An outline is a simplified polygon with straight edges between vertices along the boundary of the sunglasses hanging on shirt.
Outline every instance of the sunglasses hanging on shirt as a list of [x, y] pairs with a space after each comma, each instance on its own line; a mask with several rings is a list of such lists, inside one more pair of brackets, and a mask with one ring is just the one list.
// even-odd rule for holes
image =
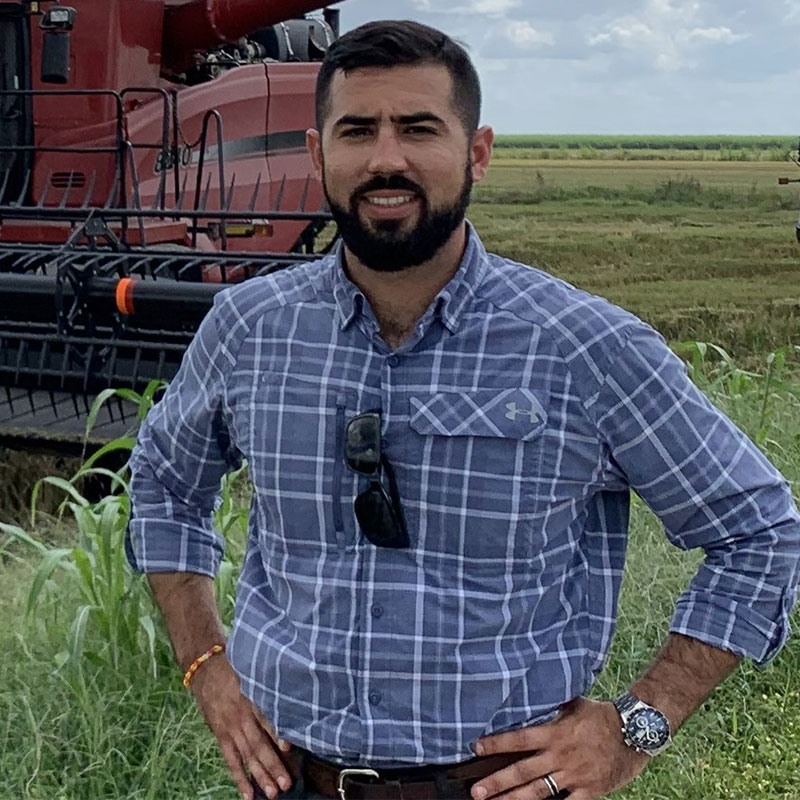
[[[366, 538], [377, 547], [398, 548], [408, 548], [410, 543], [393, 468], [381, 452], [381, 418], [378, 412], [365, 412], [349, 420], [345, 428], [344, 445], [345, 461], [351, 470], [369, 479], [369, 486], [354, 499], [354, 510], [360, 527]], [[388, 492], [381, 479], [382, 472], [387, 477]]]

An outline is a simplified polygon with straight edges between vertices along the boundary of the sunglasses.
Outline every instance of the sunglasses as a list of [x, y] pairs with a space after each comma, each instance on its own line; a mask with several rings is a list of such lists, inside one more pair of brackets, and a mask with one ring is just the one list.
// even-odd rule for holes
[[[345, 461], [351, 470], [369, 479], [369, 486], [355, 498], [354, 507], [357, 520], [366, 538], [377, 547], [408, 548], [410, 544], [393, 469], [381, 452], [381, 418], [378, 412], [366, 412], [350, 419], [345, 427], [344, 446]], [[389, 491], [384, 486], [381, 479], [381, 471], [386, 475]]]

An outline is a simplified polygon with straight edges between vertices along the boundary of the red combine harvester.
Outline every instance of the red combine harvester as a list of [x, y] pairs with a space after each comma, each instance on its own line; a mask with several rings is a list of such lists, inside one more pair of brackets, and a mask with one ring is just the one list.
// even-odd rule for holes
[[[141, 390], [153, 379], [170, 380], [199, 322], [224, 284], [262, 275], [307, 259], [329, 217], [304, 147], [305, 132], [314, 122], [314, 86], [319, 62], [338, 33], [338, 12], [314, 0], [68, 0], [0, 0], [0, 446], [76, 453], [81, 448], [89, 409], [97, 394], [108, 387]], [[89, 438], [94, 448], [128, 429], [136, 409], [120, 400], [104, 406]]]

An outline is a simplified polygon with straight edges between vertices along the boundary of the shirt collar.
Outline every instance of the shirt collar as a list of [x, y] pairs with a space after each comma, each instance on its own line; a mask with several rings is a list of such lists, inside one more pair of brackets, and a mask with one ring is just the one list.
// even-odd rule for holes
[[[488, 262], [486, 251], [477, 233], [471, 223], [467, 222], [467, 245], [458, 270], [448, 283], [438, 294], [432, 304], [433, 316], [439, 318], [452, 334], [456, 332], [465, 313], [484, 277]], [[344, 269], [344, 248], [340, 241], [331, 255], [334, 260], [333, 294], [338, 311], [341, 330], [345, 330], [364, 310], [366, 299], [358, 287], [348, 278]]]
[[341, 330], [345, 330], [362, 312], [365, 297], [358, 287], [347, 277], [344, 266], [344, 251], [343, 242], [339, 240], [331, 254], [333, 261], [333, 293], [338, 312]]

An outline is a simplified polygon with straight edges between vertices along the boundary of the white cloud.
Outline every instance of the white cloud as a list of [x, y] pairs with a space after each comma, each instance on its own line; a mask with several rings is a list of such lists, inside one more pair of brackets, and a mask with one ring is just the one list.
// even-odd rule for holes
[[521, 0], [472, 0], [469, 7], [472, 12], [491, 15], [504, 15], [509, 11], [521, 5]]
[[507, 19], [496, 23], [488, 27], [479, 50], [480, 56], [486, 61], [500, 61], [505, 63], [515, 59], [534, 59], [542, 56], [544, 47], [548, 49], [546, 57], [553, 57], [554, 35], [535, 26], [527, 20], [513, 20]]
[[516, 47], [524, 50], [536, 48], [543, 46], [550, 46], [554, 45], [554, 38], [552, 34], [547, 32], [539, 31], [529, 21], [508, 21], [502, 28], [503, 35]]
[[633, 43], [631, 44], [643, 43], [647, 40], [658, 35], [649, 26], [644, 23], [632, 19], [621, 22], [609, 24], [605, 32], [589, 37], [588, 43], [593, 46], [610, 43], [617, 41], [623, 43]]
[[423, 11], [447, 14], [479, 14], [494, 17], [502, 17], [512, 10], [518, 8], [522, 5], [522, 0], [470, 0], [468, 4], [461, 3], [454, 5], [446, 6], [439, 0], [412, 0], [413, 6]]
[[723, 44], [732, 44], [749, 38], [749, 34], [737, 34], [727, 27], [696, 28], [686, 32], [685, 38], [689, 41], [704, 41]]

